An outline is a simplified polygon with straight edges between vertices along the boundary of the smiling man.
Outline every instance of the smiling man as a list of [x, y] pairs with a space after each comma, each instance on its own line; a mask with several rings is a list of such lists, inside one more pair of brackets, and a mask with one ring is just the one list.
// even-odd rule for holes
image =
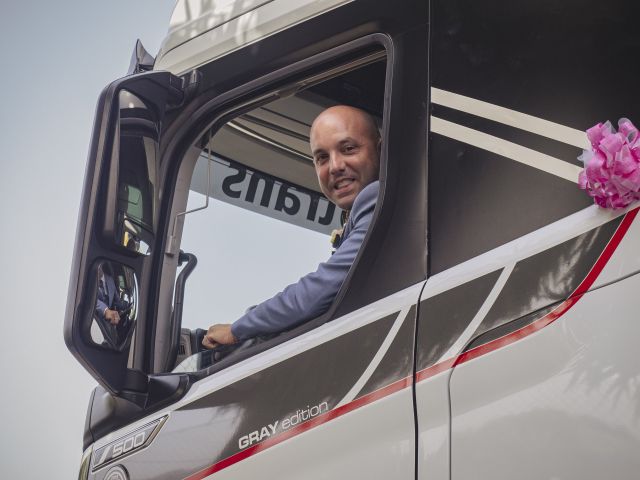
[[340, 208], [347, 211], [351, 209], [359, 192], [366, 186], [378, 178], [380, 139], [379, 132], [372, 118], [361, 110], [345, 106], [336, 106], [326, 110], [317, 117], [311, 126], [310, 143], [320, 187], [326, 197]]
[[316, 271], [308, 274], [273, 297], [259, 304], [232, 324], [218, 324], [210, 327], [203, 340], [203, 346], [213, 348], [219, 344], [232, 344], [260, 335], [285, 331], [320, 315], [328, 310], [346, 277], [349, 269], [353, 263], [371, 222], [379, 190], [378, 178], [381, 137], [374, 121], [366, 112], [353, 107], [338, 105], [323, 111], [313, 122], [310, 134], [310, 144], [320, 188], [328, 199], [346, 212], [346, 222], [339, 238], [334, 244], [335, 252], [327, 261], [320, 264]]

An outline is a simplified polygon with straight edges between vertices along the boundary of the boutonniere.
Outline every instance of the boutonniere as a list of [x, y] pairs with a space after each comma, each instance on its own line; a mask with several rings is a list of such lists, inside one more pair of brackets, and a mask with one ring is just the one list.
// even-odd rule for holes
[[591, 150], [586, 150], [578, 158], [584, 162], [584, 169], [580, 172], [578, 182], [580, 188], [586, 190], [598, 206], [605, 208], [623, 208], [635, 201], [640, 199], [640, 140], [637, 129], [630, 120], [623, 118], [618, 121], [618, 132], [614, 129], [610, 122], [600, 123], [585, 131], [591, 144]]
[[331, 234], [330, 241], [332, 248], [332, 255], [340, 245], [342, 241], [344, 234], [344, 229], [349, 217], [350, 210], [344, 210], [341, 214], [341, 223], [342, 227], [339, 229], [334, 229]]
[[330, 241], [332, 249], [332, 254], [333, 254], [340, 244], [342, 239], [344, 228], [345, 227], [338, 229], [334, 229], [331, 234]]

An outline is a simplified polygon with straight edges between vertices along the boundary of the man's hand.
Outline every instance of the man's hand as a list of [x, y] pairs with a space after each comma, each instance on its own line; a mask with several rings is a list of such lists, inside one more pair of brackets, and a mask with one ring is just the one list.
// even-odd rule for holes
[[107, 308], [104, 313], [105, 319], [111, 323], [113, 325], [117, 325], [120, 321], [120, 316], [116, 310], [114, 310]]
[[210, 327], [203, 339], [202, 343], [205, 348], [210, 349], [214, 348], [219, 345], [228, 345], [237, 343], [238, 341], [232, 333], [230, 324], [217, 324]]

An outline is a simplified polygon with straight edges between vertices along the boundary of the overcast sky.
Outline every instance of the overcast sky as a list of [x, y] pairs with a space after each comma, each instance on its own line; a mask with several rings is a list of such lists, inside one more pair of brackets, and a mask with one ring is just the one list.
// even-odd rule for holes
[[[126, 73], [136, 39], [140, 38], [149, 52], [155, 56], [166, 33], [174, 0], [113, 0], [105, 2], [85, 1], [7, 2], [0, 20], [0, 60], [2, 65], [0, 123], [2, 158], [0, 162], [0, 216], [3, 227], [0, 239], [0, 287], [5, 337], [0, 355], [1, 378], [6, 382], [2, 388], [0, 473], [3, 478], [52, 479], [76, 478], [82, 450], [82, 434], [89, 396], [95, 382], [73, 358], [63, 342], [62, 329], [81, 188], [97, 97], [105, 85]], [[188, 217], [182, 247], [198, 255], [198, 267], [188, 282], [185, 306], [185, 324], [191, 327], [233, 321], [245, 308], [273, 294], [328, 256], [328, 238], [215, 201], [208, 210]], [[189, 205], [201, 205], [202, 197], [194, 193]]]
[[2, 223], [0, 242], [0, 297], [2, 304], [4, 340], [0, 355], [2, 385], [0, 476], [4, 478], [42, 479], [77, 479], [85, 414], [90, 393], [95, 383], [69, 353], [63, 341], [62, 328], [79, 201], [95, 105], [99, 93], [107, 83], [125, 74], [137, 37], [155, 55], [167, 30], [174, 0], [112, 0], [105, 2], [86, 0], [53, 1], [4, 2], [0, 22], [0, 130], [2, 150], [0, 165], [0, 216]]

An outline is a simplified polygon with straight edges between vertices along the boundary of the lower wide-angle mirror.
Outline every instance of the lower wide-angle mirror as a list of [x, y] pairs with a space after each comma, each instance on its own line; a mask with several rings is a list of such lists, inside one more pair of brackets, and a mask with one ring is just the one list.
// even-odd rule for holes
[[138, 293], [136, 276], [133, 269], [115, 262], [103, 261], [98, 265], [96, 279], [96, 297], [94, 303], [93, 317], [90, 331], [91, 339], [94, 343], [114, 350], [121, 351], [127, 346], [134, 330], [137, 317], [137, 311]]

